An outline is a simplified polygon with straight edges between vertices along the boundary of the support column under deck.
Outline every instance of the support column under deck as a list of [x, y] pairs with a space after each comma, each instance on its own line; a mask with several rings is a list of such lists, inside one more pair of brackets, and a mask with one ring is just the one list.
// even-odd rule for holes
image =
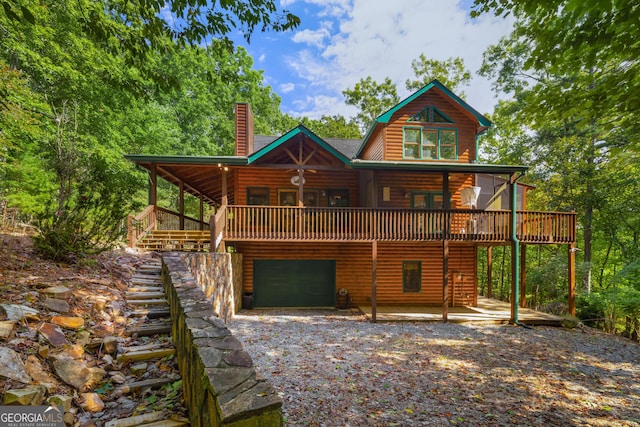
[[576, 250], [576, 245], [577, 244], [573, 243], [568, 246], [568, 304], [569, 312], [571, 316], [575, 316], [576, 314], [575, 294], [576, 274], [576, 258], [575, 254]]
[[443, 282], [443, 287], [442, 310], [442, 317], [444, 322], [448, 321], [449, 292], [448, 277], [448, 271], [449, 249], [449, 241], [445, 239], [443, 242], [443, 264], [442, 268]]
[[376, 323], [377, 305], [376, 299], [377, 287], [377, 241], [373, 241], [372, 244], [372, 290], [371, 305], [372, 303], [371, 311], [372, 315], [371, 319], [372, 323]]

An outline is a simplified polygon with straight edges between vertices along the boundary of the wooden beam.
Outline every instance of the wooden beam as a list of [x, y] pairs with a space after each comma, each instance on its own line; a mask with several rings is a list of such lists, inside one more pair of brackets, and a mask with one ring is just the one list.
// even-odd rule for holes
[[488, 298], [492, 298], [492, 277], [493, 255], [493, 247], [488, 245], [487, 250], [487, 296]]
[[299, 165], [300, 163], [299, 161], [290, 150], [286, 147], [285, 146], [284, 150], [287, 155], [291, 158], [294, 163], [294, 164]]
[[442, 307], [442, 311], [443, 321], [446, 322], [448, 321], [449, 291], [448, 280], [448, 272], [449, 250], [449, 240], [443, 240], [443, 263], [442, 267], [443, 287]]
[[377, 289], [377, 241], [374, 240], [372, 243], [372, 295], [371, 299], [372, 309], [372, 315], [371, 319], [372, 323], [376, 323], [377, 305], [376, 297]]
[[568, 247], [568, 302], [569, 312], [571, 316], [575, 316], [576, 314], [575, 292], [576, 278], [576, 258], [575, 253], [577, 248], [575, 243], [571, 243]]
[[317, 150], [317, 148], [316, 148], [303, 160], [301, 164], [303, 165], [307, 164], [308, 161], [316, 154]]
[[520, 269], [520, 308], [526, 308], [526, 254], [527, 244], [521, 244]]

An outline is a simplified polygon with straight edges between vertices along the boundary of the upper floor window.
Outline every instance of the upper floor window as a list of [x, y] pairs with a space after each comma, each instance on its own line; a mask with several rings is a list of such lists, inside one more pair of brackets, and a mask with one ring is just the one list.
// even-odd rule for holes
[[420, 127], [405, 127], [403, 130], [403, 159], [416, 159], [437, 160], [439, 159], [452, 160], [457, 160], [457, 129], [448, 129]]
[[431, 106], [428, 106], [407, 120], [409, 122], [432, 123], [455, 123], [435, 107]]

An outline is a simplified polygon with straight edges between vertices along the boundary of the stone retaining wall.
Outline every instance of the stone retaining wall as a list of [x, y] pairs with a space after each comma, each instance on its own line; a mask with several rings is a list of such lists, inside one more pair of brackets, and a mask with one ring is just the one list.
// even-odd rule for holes
[[181, 253], [181, 258], [185, 263], [208, 300], [213, 304], [214, 311], [226, 322], [230, 321], [235, 313], [241, 309], [242, 297], [242, 254], [233, 253]]
[[281, 407], [282, 401], [273, 388], [265, 379], [257, 376], [250, 357], [243, 349], [241, 344], [231, 333], [221, 318], [216, 316], [213, 307], [196, 281], [183, 258], [184, 254], [166, 252], [163, 256], [163, 283], [170, 307], [173, 327], [172, 333], [179, 367], [183, 380], [183, 391], [191, 425], [195, 427], [225, 426], [240, 427], [281, 426], [283, 422]]

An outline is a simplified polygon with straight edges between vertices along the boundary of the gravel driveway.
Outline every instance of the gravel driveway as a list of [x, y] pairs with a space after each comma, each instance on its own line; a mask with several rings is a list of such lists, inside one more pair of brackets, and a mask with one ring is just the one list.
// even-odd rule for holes
[[268, 377], [283, 399], [283, 410], [286, 425], [297, 426], [564, 426], [640, 426], [640, 345], [587, 328], [570, 331], [559, 328], [470, 325], [434, 323], [368, 323], [362, 316], [340, 311], [301, 311], [251, 310], [239, 312], [229, 326], [252, 356], [258, 372]]

